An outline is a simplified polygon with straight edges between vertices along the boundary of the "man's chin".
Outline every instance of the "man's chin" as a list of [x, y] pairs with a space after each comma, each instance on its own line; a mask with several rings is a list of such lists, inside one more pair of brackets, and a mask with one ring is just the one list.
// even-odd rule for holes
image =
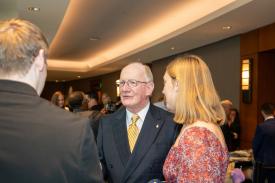
[[123, 98], [122, 97], [121, 101], [123, 105], [125, 104], [126, 105], [130, 103], [132, 103], [132, 99], [128, 97], [126, 98], [127, 97]]
[[125, 100], [123, 100], [121, 101], [123, 105], [123, 106], [128, 107], [132, 107], [133, 105], [133, 101], [129, 99]]
[[130, 102], [129, 102], [122, 102], [123, 106], [127, 107], [132, 105], [131, 104]]

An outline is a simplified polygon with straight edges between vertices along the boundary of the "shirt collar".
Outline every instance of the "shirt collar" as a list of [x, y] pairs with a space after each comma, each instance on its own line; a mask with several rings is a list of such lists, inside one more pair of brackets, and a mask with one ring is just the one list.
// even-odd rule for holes
[[[140, 130], [142, 126], [145, 119], [145, 118], [150, 106], [150, 102], [148, 102], [148, 104], [141, 110], [136, 114], [139, 116], [139, 120], [137, 121], [137, 125]], [[131, 118], [133, 114], [133, 113], [126, 109], [126, 120], [127, 128], [128, 128], [131, 122]]]
[[272, 119], [274, 119], [274, 116], [269, 116], [265, 118], [265, 120]]

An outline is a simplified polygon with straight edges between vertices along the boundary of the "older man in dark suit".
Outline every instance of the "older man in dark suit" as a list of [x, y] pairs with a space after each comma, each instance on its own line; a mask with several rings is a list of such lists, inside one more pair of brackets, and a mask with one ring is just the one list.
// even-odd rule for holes
[[162, 167], [166, 156], [176, 137], [177, 128], [176, 124], [172, 122], [172, 115], [166, 111], [150, 104], [149, 98], [152, 93], [154, 88], [153, 77], [149, 67], [140, 63], [132, 63], [122, 69], [119, 82], [121, 101], [124, 106], [116, 112], [107, 116], [100, 122], [98, 138], [97, 137], [100, 158], [103, 167], [105, 178], [111, 183], [136, 183], [147, 182], [152, 179], [156, 179], [163, 180]]
[[[253, 141], [253, 148], [254, 158], [258, 165], [259, 163], [260, 165], [258, 171], [259, 172], [255, 172], [255, 175], [261, 174], [260, 176], [260, 180], [257, 181], [259, 182], [263, 182], [268, 179], [268, 182], [275, 182], [275, 120], [273, 115], [274, 113], [274, 104], [268, 103], [266, 103], [261, 106], [261, 112], [264, 118], [264, 122], [261, 124], [257, 126], [255, 135]], [[256, 176], [255, 179], [257, 178]]]
[[0, 182], [7, 183], [70, 183], [103, 182], [96, 146], [88, 121], [75, 116], [39, 97], [43, 89], [47, 74], [46, 56], [48, 48], [47, 43], [39, 28], [27, 21], [13, 19], [6, 21], [0, 21]]

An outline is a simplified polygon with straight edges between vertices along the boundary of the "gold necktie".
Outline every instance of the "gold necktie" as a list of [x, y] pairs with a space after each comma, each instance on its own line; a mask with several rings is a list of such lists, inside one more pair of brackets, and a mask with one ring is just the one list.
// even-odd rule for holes
[[137, 120], [138, 122], [139, 116], [135, 114], [134, 113], [131, 119], [131, 123], [128, 128], [128, 137], [130, 149], [131, 153], [132, 153], [133, 150], [137, 139], [139, 134], [139, 130], [136, 124]]

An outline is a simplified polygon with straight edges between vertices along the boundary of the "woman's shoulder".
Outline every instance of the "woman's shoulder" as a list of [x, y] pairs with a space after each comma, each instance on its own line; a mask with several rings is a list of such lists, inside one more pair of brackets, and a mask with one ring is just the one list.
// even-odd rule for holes
[[191, 125], [189, 125], [183, 129], [183, 131], [182, 135], [187, 137], [191, 135], [198, 139], [205, 140], [209, 139], [209, 138], [218, 140], [225, 149], [226, 146], [225, 141], [223, 135], [223, 134], [219, 126], [213, 123], [201, 121], [197, 121]]
[[201, 121], [197, 121], [192, 124], [187, 126], [183, 129], [185, 132], [192, 131], [198, 132], [203, 131], [210, 132], [215, 133], [213, 134], [219, 133], [220, 127], [217, 125], [213, 123]]

